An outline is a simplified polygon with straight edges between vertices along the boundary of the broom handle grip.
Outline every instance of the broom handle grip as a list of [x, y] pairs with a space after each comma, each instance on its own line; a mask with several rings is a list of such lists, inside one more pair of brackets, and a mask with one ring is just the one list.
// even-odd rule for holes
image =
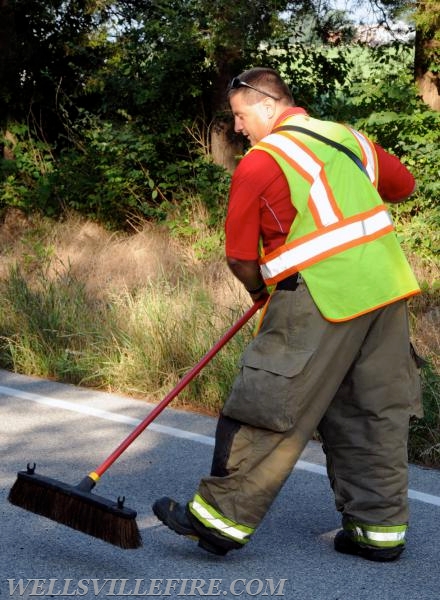
[[265, 304], [265, 300], [259, 300], [252, 305], [242, 316], [203, 357], [179, 382], [167, 395], [136, 427], [131, 433], [93, 473], [94, 476], [100, 477], [119, 457], [131, 444], [157, 417], [167, 406], [196, 376], [219, 351], [260, 308]]

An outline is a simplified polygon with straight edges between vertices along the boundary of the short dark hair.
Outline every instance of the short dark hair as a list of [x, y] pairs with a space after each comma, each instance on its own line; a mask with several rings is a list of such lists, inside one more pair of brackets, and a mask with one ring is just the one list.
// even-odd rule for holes
[[[289, 88], [278, 72], [273, 69], [264, 67], [255, 67], [243, 72], [235, 79], [258, 89], [263, 93], [267, 92], [269, 96], [279, 99], [290, 105], [295, 105], [293, 97]], [[246, 89], [245, 87], [231, 86], [228, 91], [228, 98], [238, 90]], [[249, 87], [247, 93], [253, 93]]]

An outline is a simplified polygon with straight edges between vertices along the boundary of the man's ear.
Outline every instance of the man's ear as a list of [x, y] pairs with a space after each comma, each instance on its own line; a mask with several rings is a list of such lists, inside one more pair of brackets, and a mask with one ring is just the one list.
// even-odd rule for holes
[[269, 98], [265, 98], [264, 103], [266, 113], [269, 119], [270, 119], [274, 116], [275, 112], [275, 102], [273, 99]]

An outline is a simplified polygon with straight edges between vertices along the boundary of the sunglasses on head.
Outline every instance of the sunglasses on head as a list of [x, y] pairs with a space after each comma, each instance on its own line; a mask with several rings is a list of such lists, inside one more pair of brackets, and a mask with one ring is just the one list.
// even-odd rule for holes
[[231, 82], [229, 89], [230, 90], [239, 89], [237, 88], [244, 87], [249, 88], [253, 90], [271, 98], [274, 100], [279, 101], [280, 99], [270, 93], [257, 88], [243, 81], [238, 77], [234, 77]]

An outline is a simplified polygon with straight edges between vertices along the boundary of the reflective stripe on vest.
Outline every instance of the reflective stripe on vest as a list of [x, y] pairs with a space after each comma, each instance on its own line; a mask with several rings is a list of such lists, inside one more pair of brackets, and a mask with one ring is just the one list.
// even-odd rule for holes
[[387, 211], [385, 206], [379, 206], [366, 213], [342, 220], [336, 224], [324, 230], [319, 230], [283, 246], [262, 258], [260, 267], [263, 278], [267, 284], [273, 284], [287, 276], [309, 266], [317, 261], [335, 254], [344, 250], [377, 238], [393, 230], [393, 226], [391, 218]]
[[240, 543], [244, 544], [249, 541], [249, 537], [254, 531], [254, 529], [244, 525], [240, 525], [229, 519], [228, 519], [207, 503], [200, 495], [196, 493], [193, 499], [189, 504], [189, 510], [202, 524], [209, 528], [217, 530], [222, 535], [232, 539]]
[[375, 152], [373, 144], [361, 133], [351, 128], [349, 128], [351, 132], [356, 138], [360, 146], [363, 153], [363, 163], [367, 171], [369, 177], [373, 184], [377, 187], [377, 166], [375, 158]]
[[315, 221], [317, 227], [329, 226], [342, 218], [340, 210], [336, 203], [331, 189], [327, 181], [322, 161], [301, 142], [292, 138], [287, 131], [266, 136], [265, 140], [259, 143], [257, 147], [278, 153], [281, 156], [311, 184], [310, 193], [310, 209]]
[[394, 547], [404, 544], [407, 527], [406, 525], [388, 526], [380, 526], [356, 523], [347, 523], [344, 527], [349, 533], [353, 540], [358, 543], [361, 543], [380, 548]]

